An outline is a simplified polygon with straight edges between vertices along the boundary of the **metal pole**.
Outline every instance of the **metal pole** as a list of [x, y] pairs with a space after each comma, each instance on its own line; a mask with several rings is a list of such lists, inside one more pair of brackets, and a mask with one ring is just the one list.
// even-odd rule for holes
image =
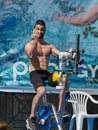
[[53, 112], [54, 116], [58, 129], [59, 130], [63, 130], [62, 125], [59, 121], [57, 114], [57, 112], [54, 105], [52, 104], [50, 104], [51, 108]]
[[76, 37], [76, 41], [77, 39], [76, 44], [76, 53], [75, 66], [75, 73], [77, 76], [78, 72], [78, 64], [80, 60], [80, 47], [79, 49], [80, 43], [80, 34], [77, 34]]

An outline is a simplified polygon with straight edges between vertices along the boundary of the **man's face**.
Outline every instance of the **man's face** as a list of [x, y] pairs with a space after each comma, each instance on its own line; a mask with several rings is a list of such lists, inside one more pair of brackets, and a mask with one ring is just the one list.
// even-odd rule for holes
[[38, 34], [39, 39], [40, 38], [43, 38], [45, 31], [45, 29], [43, 25], [37, 24], [34, 29], [34, 33]]

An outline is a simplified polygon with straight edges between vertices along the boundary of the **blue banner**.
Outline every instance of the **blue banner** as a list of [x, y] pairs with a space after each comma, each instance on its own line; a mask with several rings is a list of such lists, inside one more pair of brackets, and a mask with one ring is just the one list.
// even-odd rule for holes
[[[11, 87], [20, 86], [26, 86], [24, 87], [32, 86], [30, 82], [29, 75], [29, 62], [25, 52], [24, 47], [29, 40], [30, 42], [34, 24], [36, 20], [41, 19], [46, 22], [46, 33], [44, 39], [49, 43], [55, 45], [58, 49], [62, 51], [67, 50], [71, 48], [75, 48], [76, 44], [76, 35], [80, 33], [80, 49], [85, 51], [85, 53], [81, 54], [81, 58], [84, 59], [84, 63], [79, 66], [79, 74], [74, 76], [74, 74], [69, 77], [70, 83], [70, 88], [98, 88], [98, 19], [98, 4], [97, 0], [92, 1], [86, 0], [15, 0], [17, 1], [9, 0], [1, 0], [0, 3], [0, 86], [13, 86]], [[50, 57], [49, 68], [50, 71], [55, 71], [55, 69], [58, 69], [58, 61], [55, 57]]]

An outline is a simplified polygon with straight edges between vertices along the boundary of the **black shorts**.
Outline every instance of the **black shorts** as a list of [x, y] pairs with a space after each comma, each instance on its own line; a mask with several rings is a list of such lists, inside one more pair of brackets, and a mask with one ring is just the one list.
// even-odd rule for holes
[[50, 71], [42, 70], [37, 70], [30, 72], [30, 80], [33, 85], [36, 91], [37, 88], [41, 86], [45, 86], [45, 84], [47, 84], [53, 87], [55, 87], [57, 85], [57, 81], [52, 81], [53, 73], [48, 72]]

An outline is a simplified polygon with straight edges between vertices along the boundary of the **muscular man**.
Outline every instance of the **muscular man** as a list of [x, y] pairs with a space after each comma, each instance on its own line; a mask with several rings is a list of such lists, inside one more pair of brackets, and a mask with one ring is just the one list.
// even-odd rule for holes
[[[36, 107], [40, 99], [41, 98], [45, 95], [46, 91], [45, 84], [44, 86], [44, 81], [46, 80], [50, 81], [47, 83], [52, 86], [56, 86], [57, 85], [57, 81], [53, 81], [53, 73], [50, 73], [48, 70], [48, 61], [51, 54], [56, 57], [63, 56], [67, 57], [66, 58], [70, 57], [70, 54], [67, 52], [61, 52], [58, 50], [57, 50], [55, 46], [51, 44], [49, 44], [43, 40], [44, 35], [46, 30], [45, 22], [42, 20], [37, 20], [35, 24], [34, 29], [32, 36], [32, 40], [28, 43], [26, 44], [25, 49], [25, 50], [30, 62], [30, 78], [31, 82], [33, 85], [36, 91], [36, 94], [33, 99], [32, 104], [31, 112], [30, 117], [26, 120], [27, 124], [27, 127], [31, 129], [36, 130], [35, 122], [36, 118], [36, 114], [35, 113]], [[60, 96], [58, 111], [60, 110], [61, 100], [62, 102], [62, 96], [63, 90], [61, 90], [60, 94], [59, 98]], [[66, 78], [63, 77], [62, 82], [64, 86], [66, 81]]]
[[98, 18], [98, 5], [97, 3], [94, 7], [89, 10], [85, 8], [79, 8], [81, 9], [77, 8], [73, 8], [73, 9], [76, 13], [77, 14], [82, 11], [87, 11], [87, 14], [79, 16], [80, 15], [76, 16], [77, 15], [73, 16], [62, 16], [64, 15], [55, 16], [53, 19], [57, 21], [62, 21], [70, 24], [77, 25], [82, 25], [86, 26], [91, 24], [95, 22], [96, 22], [96, 21]]

